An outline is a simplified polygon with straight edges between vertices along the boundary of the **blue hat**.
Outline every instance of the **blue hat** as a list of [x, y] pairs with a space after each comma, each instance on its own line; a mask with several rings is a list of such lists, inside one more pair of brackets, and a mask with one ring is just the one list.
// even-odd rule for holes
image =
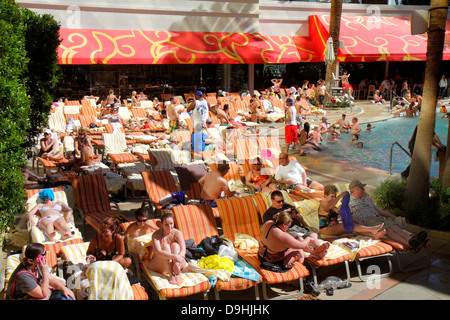
[[195, 95], [201, 96], [204, 94], [200, 91], [197, 91], [196, 90]]
[[52, 201], [56, 198], [55, 197], [53, 190], [49, 189], [44, 189], [39, 192], [39, 198], [43, 200], [47, 199], [51, 199]]
[[286, 102], [293, 104], [295, 103], [293, 102], [295, 102], [293, 98], [289, 97], [291, 98], [287, 98]]

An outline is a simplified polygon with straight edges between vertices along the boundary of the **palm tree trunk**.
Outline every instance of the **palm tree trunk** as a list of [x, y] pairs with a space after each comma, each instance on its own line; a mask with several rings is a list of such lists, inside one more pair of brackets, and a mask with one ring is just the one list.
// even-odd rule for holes
[[423, 99], [418, 126], [417, 135], [414, 150], [411, 161], [411, 168], [405, 191], [405, 208], [412, 212], [417, 212], [421, 208], [425, 208], [429, 202], [429, 180], [431, 160], [431, 146], [435, 124], [435, 114], [437, 99], [439, 77], [442, 71], [441, 69], [447, 11], [447, 0], [431, 0], [430, 9], [430, 20], [428, 33], [427, 54], [423, 95]]
[[[330, 15], [330, 21], [329, 34], [333, 41], [333, 47], [334, 53], [336, 58], [333, 64], [327, 64], [325, 81], [326, 85], [326, 90], [332, 95], [331, 89], [332, 85], [332, 73], [336, 68], [337, 59], [338, 55], [339, 44], [340, 26], [342, 11], [342, 6], [343, 0], [331, 0]], [[329, 101], [329, 98], [326, 94], [324, 104]]]

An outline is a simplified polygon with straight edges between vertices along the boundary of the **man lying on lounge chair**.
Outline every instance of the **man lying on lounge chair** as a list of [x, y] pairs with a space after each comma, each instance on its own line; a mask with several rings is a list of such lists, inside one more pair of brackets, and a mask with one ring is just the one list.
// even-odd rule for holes
[[354, 180], [349, 184], [350, 196], [349, 206], [353, 216], [353, 221], [358, 224], [369, 226], [384, 224], [383, 229], [386, 229], [386, 238], [392, 240], [401, 244], [415, 253], [429, 243], [426, 232], [422, 231], [415, 235], [411, 235], [399, 227], [395, 222], [395, 216], [387, 212], [376, 207], [372, 200], [366, 192], [364, 188], [367, 184], [363, 184], [358, 180]]

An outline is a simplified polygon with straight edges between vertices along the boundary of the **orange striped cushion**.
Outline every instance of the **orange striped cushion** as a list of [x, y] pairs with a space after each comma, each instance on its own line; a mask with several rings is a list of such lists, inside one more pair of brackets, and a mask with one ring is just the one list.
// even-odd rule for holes
[[349, 254], [347, 254], [340, 257], [334, 259], [328, 260], [318, 260], [315, 258], [311, 256], [307, 257], [307, 259], [315, 265], [319, 267], [329, 266], [344, 262], [351, 259], [351, 255]]
[[42, 163], [46, 168], [56, 167], [68, 164], [69, 162], [70, 161], [65, 158], [62, 158], [59, 160], [58, 161], [45, 159], [43, 158], [38, 158], [38, 161]]
[[357, 254], [357, 258], [362, 258], [367, 257], [374, 256], [391, 252], [394, 249], [389, 244], [385, 243], [384, 243], [380, 241], [373, 245], [366, 247], [360, 249]]
[[259, 240], [260, 236], [260, 227], [258, 215], [256, 207], [251, 196], [244, 197], [233, 197], [225, 199], [220, 199], [216, 200], [219, 211], [220, 218], [222, 219], [222, 225], [224, 236], [234, 242], [234, 237], [235, 233], [247, 234]]
[[49, 251], [55, 253], [56, 256], [60, 256], [61, 252], [61, 248], [66, 245], [79, 243], [83, 243], [83, 239], [81, 238], [76, 238], [72, 239], [68, 239], [52, 243], [44, 243], [44, 245], [46, 249], [46, 251]]
[[262, 194], [263, 193], [258, 193], [253, 196], [253, 199], [256, 203], [257, 211], [259, 212], [261, 219], [266, 211], [267, 211], [268, 207], [267, 203], [266, 203]]
[[409, 251], [409, 248], [406, 247], [402, 244], [392, 240], [385, 238], [383, 238], [379, 240], [381, 240], [389, 245], [393, 247], [393, 249], [401, 251]]
[[254, 268], [262, 276], [264, 281], [268, 284], [282, 283], [299, 279], [308, 276], [309, 272], [307, 268], [302, 264], [298, 262], [295, 262], [293, 268], [288, 271], [281, 273], [269, 271], [264, 269], [260, 268], [261, 263], [257, 255], [257, 249], [247, 250], [242, 250], [236, 247], [236, 250], [240, 256]]
[[128, 163], [137, 162], [138, 160], [136, 156], [131, 153], [108, 153], [108, 156], [112, 159], [114, 163]]
[[147, 194], [150, 200], [154, 202], [155, 204], [159, 204], [159, 200], [163, 197], [167, 195], [177, 191], [177, 187], [170, 171], [166, 170], [159, 171], [142, 171], [141, 174], [143, 178]]
[[148, 300], [148, 295], [144, 288], [139, 284], [135, 284], [131, 286], [131, 287], [133, 294], [134, 299], [132, 300]]

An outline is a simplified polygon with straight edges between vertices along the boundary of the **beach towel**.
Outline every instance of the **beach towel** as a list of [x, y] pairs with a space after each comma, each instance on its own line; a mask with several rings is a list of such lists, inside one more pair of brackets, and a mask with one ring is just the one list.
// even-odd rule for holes
[[332, 242], [332, 245], [337, 245], [351, 255], [350, 261], [354, 261], [359, 250], [366, 247], [376, 244], [380, 240], [375, 240], [371, 238], [358, 235], [358, 236], [350, 238], [340, 238]]
[[235, 237], [234, 246], [239, 248], [245, 250], [253, 248], [258, 248], [259, 244], [257, 240], [253, 237], [249, 235], [237, 233], [235, 233], [234, 236]]
[[89, 280], [90, 287], [88, 300], [133, 300], [133, 292], [130, 283], [122, 266], [118, 263], [114, 261], [98, 261], [91, 265], [85, 274]]
[[238, 260], [234, 262], [234, 269], [232, 273], [232, 276], [238, 277], [254, 281], [259, 281], [260, 276], [258, 272], [248, 263], [242, 259], [238, 259]]
[[138, 256], [139, 260], [143, 260], [144, 257], [148, 256], [148, 251], [147, 247], [152, 245], [152, 238], [153, 232], [151, 233], [134, 238], [129, 238], [127, 243], [129, 252], [134, 254]]
[[169, 276], [153, 271], [149, 269], [146, 263], [144, 263], [141, 265], [151, 280], [156, 289], [156, 290], [160, 291], [164, 289], [179, 289], [183, 287], [190, 287], [194, 286], [199, 285], [208, 280], [205, 275], [201, 273], [196, 271], [194, 267], [190, 264], [185, 268], [182, 271], [180, 275], [181, 284], [180, 286], [173, 284], [169, 284]]

